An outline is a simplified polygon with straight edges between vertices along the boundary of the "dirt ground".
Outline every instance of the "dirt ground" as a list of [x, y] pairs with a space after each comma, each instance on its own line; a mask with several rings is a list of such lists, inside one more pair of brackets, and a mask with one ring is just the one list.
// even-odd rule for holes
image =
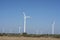
[[41, 38], [35, 37], [10, 37], [4, 36], [0, 36], [0, 40], [60, 40], [60, 38], [49, 38], [39, 37]]

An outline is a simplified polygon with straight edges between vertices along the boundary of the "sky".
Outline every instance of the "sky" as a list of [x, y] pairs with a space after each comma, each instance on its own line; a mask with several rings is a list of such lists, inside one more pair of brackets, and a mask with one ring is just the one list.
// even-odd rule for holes
[[29, 33], [35, 33], [33, 34], [37, 33], [41, 34], [42, 33], [47, 34], [47, 33], [51, 34], [52, 32], [52, 24], [54, 20], [55, 22], [55, 26], [54, 24], [55, 30], [55, 34], [60, 34], [60, 0], [0, 0], [0, 33], [19, 33], [19, 26], [21, 28], [20, 31], [20, 33], [23, 33], [24, 23], [24, 19], [23, 12], [25, 12], [26, 16], [30, 16], [32, 18], [27, 18], [27, 22], [26, 25], [27, 23], [26, 28], [26, 32]]

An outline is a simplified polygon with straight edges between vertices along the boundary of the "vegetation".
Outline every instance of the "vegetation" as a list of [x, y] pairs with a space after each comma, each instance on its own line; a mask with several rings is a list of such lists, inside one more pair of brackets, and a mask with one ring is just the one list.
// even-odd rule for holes
[[23, 33], [21, 34], [17, 33], [19, 34], [15, 33], [0, 33], [0, 36], [17, 36], [21, 37], [19, 36], [30, 37], [51, 37], [56, 38], [60, 38], [60, 34], [31, 34]]

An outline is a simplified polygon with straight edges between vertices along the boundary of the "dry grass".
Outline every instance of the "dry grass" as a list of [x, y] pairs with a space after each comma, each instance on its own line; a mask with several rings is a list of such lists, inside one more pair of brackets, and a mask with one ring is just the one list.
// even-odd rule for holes
[[50, 38], [38, 37], [12, 37], [4, 36], [0, 36], [0, 40], [60, 40], [59, 38], [52, 38], [48, 37]]

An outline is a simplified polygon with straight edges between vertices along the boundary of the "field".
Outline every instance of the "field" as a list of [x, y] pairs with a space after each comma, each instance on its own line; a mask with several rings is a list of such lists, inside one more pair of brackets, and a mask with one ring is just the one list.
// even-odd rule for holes
[[53, 34], [55, 35], [49, 34], [37, 34], [39, 35], [35, 34], [28, 34], [26, 33], [20, 34], [8, 33], [0, 33], [0, 40], [60, 40], [60, 34]]
[[47, 37], [49, 38], [41, 37], [15, 37], [9, 36], [11, 37], [5, 36], [0, 36], [0, 40], [60, 40], [60, 38], [55, 38]]

